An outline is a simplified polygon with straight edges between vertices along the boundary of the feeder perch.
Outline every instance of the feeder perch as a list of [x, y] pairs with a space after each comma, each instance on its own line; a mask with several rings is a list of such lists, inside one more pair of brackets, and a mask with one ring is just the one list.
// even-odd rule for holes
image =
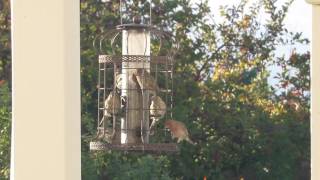
[[[166, 55], [160, 57], [162, 43], [171, 41], [175, 44], [170, 34], [159, 30], [151, 25], [151, 2], [149, 2], [149, 15], [145, 16], [134, 15], [131, 19], [131, 23], [123, 23], [122, 14], [122, 10], [123, 2], [120, 0], [120, 10], [121, 24], [114, 29], [98, 36], [94, 43], [95, 48], [98, 44], [101, 53], [98, 60], [98, 112], [97, 135], [95, 139], [90, 142], [90, 149], [94, 151], [116, 150], [123, 151], [169, 152], [177, 152], [179, 147], [174, 143], [170, 143], [171, 139], [170, 133], [163, 128], [163, 120], [172, 119], [173, 97], [173, 51], [168, 51]], [[121, 43], [122, 51], [122, 55], [115, 53], [114, 47]], [[155, 42], [158, 48], [157, 53], [151, 52], [151, 42]], [[105, 50], [112, 48], [111, 54]], [[106, 46], [106, 42], [110, 42], [110, 46]], [[155, 141], [161, 139], [161, 143]]]

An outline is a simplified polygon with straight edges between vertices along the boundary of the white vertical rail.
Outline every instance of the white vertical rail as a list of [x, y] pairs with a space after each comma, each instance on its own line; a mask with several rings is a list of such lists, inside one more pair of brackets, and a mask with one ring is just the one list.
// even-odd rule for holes
[[13, 60], [13, 118], [11, 160], [11, 180], [81, 180], [81, 172], [80, 119], [80, 35], [79, 0], [30, 0], [28, 1], [20, 0], [11, 1], [12, 9], [12, 40], [13, 46], [12, 50]]
[[309, 3], [313, 5], [312, 26], [312, 38], [311, 43], [312, 41], [311, 60], [311, 175], [313, 180], [317, 180], [320, 179], [320, 145], [319, 141], [320, 135], [320, 85], [319, 87], [320, 81], [320, 51], [320, 0], [305, 0]]
[[311, 133], [312, 131], [311, 138], [311, 153], [312, 161], [311, 159], [312, 175], [312, 179], [316, 180], [320, 179], [320, 145], [319, 141], [320, 135], [320, 82], [320, 44], [320, 1], [319, 4], [313, 6], [313, 22], [312, 41], [312, 45], [311, 68], [311, 94], [312, 92], [311, 101], [311, 128], [312, 126]]

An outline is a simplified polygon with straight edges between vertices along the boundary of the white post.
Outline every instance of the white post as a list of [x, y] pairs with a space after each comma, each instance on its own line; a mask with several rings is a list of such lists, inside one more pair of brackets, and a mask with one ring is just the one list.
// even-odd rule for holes
[[[149, 118], [148, 111], [143, 112], [138, 108], [142, 108], [144, 109], [148, 108], [148, 95], [145, 95], [143, 100], [144, 104], [142, 102], [142, 96], [141, 91], [133, 90], [125, 90], [128, 89], [138, 89], [137, 85], [130, 79], [132, 74], [132, 73], [136, 71], [135, 69], [125, 69], [128, 68], [150, 68], [150, 63], [146, 63], [130, 62], [128, 63], [126, 62], [122, 64], [122, 71], [124, 78], [122, 86], [122, 96], [125, 96], [127, 99], [127, 108], [129, 109], [127, 115], [127, 122], [124, 117], [121, 121], [121, 144], [141, 143], [141, 134], [137, 133], [141, 128], [141, 121], [143, 118], [145, 122], [143, 122], [145, 130], [148, 130], [149, 124]], [[123, 30], [122, 37], [122, 55], [143, 55], [150, 56], [150, 32], [146, 30], [142, 29], [130, 29], [126, 30]], [[149, 142], [148, 135], [144, 136], [145, 143]], [[126, 129], [130, 129], [127, 133]]]
[[11, 180], [81, 180], [80, 113], [80, 19], [79, 0], [12, 0], [12, 41], [13, 47], [12, 51], [13, 59], [13, 116], [11, 162]]
[[311, 66], [311, 159], [311, 173], [312, 179], [316, 180], [320, 179], [320, 170], [319, 172], [320, 164], [320, 145], [319, 141], [320, 135], [320, 85], [319, 87], [320, 81], [320, 51], [320, 0], [307, 0], [307, 2], [313, 5], [312, 35]]

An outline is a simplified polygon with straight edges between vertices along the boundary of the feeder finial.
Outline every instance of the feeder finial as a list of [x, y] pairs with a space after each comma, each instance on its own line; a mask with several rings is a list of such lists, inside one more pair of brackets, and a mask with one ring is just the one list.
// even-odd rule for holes
[[139, 15], [135, 15], [133, 18], [133, 23], [136, 24], [140, 24], [141, 22], [141, 16]]

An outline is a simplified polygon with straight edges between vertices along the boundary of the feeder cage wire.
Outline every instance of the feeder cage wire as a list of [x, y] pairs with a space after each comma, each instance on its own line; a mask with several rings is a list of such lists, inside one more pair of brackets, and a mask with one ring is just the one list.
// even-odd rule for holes
[[[93, 43], [95, 48], [99, 47], [100, 54], [98, 61], [98, 107], [97, 136], [90, 144], [90, 150], [112, 150], [135, 151], [158, 152], [177, 152], [179, 147], [174, 143], [168, 143], [171, 138], [164, 128], [157, 128], [157, 126], [163, 127], [163, 120], [172, 119], [173, 99], [173, 55], [178, 46], [169, 33], [161, 31], [152, 26], [152, 4], [151, 0], [149, 1], [149, 15], [141, 17], [136, 14], [132, 13], [133, 19], [133, 23], [123, 23], [123, 9], [125, 1], [120, 0], [120, 24], [116, 28], [96, 37]], [[165, 56], [159, 56], [163, 42], [169, 42], [171, 39], [174, 46], [169, 50]], [[159, 48], [156, 55], [151, 55], [151, 40], [157, 40]], [[116, 55], [115, 50], [115, 44], [122, 41], [122, 55]], [[112, 54], [107, 56], [105, 50], [108, 42], [110, 43]], [[161, 139], [165, 143], [158, 143], [152, 142], [151, 134], [156, 140]], [[147, 24], [141, 24], [141, 21], [148, 22]]]

